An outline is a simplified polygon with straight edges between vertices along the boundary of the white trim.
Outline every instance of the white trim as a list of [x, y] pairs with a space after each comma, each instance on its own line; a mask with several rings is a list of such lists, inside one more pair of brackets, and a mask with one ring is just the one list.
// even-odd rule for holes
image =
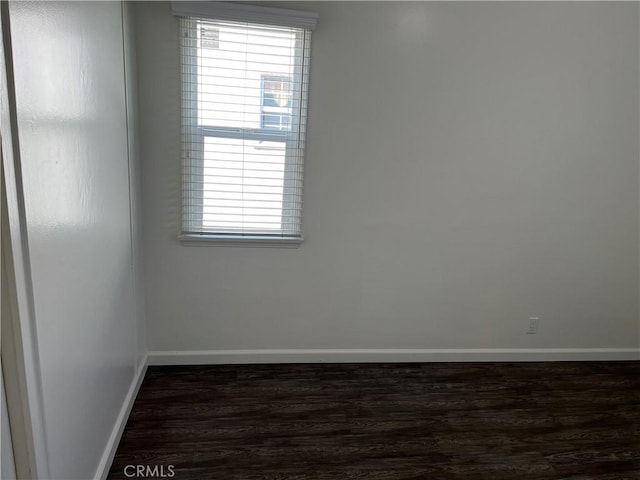
[[260, 235], [235, 235], [213, 234], [182, 234], [178, 236], [181, 244], [187, 246], [232, 246], [255, 247], [272, 247], [297, 248], [303, 241], [303, 237], [284, 237]]
[[114, 427], [105, 447], [104, 451], [93, 478], [97, 480], [102, 480], [106, 479], [110, 469], [122, 435], [147, 369], [148, 362], [147, 355], [141, 362], [134, 377], [131, 385], [116, 420]]
[[172, 351], [148, 351], [148, 365], [239, 364], [262, 363], [334, 363], [343, 362], [347, 363], [370, 362], [475, 362], [577, 361], [614, 360], [640, 360], [640, 349], [634, 348], [557, 348], [523, 349], [513, 348], [509, 349], [284, 349], [238, 350]]
[[30, 473], [35, 478], [50, 478], [45, 415], [38, 345], [27, 233], [17, 121], [11, 41], [9, 7], [7, 2], [1, 2], [0, 9], [2, 40], [0, 44], [0, 121], [2, 128], [2, 156], [7, 218], [7, 224], [2, 225], [3, 252], [9, 279], [11, 303], [11, 319], [14, 332], [16, 349], [20, 351], [20, 358], [15, 359], [19, 378], [23, 388], [22, 399], [22, 411], [25, 419]]
[[243, 22], [309, 29], [313, 30], [317, 25], [318, 14], [312, 12], [242, 4], [212, 1], [171, 1], [172, 12], [173, 16], [190, 17], [213, 18], [220, 20]]

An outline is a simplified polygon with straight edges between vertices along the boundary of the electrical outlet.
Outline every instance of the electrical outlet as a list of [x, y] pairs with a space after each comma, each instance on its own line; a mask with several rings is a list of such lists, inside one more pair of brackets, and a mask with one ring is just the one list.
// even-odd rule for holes
[[538, 317], [529, 317], [528, 320], [528, 329], [526, 333], [529, 334], [536, 334], [538, 331], [539, 324], [540, 318]]

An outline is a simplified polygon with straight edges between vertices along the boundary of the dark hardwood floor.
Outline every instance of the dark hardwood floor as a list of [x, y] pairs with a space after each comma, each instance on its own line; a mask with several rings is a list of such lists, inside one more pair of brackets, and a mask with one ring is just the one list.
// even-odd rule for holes
[[449, 479], [481, 480], [586, 479], [613, 480], [640, 479], [640, 362], [553, 362], [543, 363], [322, 364], [149, 367], [110, 471], [109, 479], [125, 479], [125, 465], [164, 466], [165, 478], [172, 471], [176, 480], [279, 479], [364, 479], [368, 480]]

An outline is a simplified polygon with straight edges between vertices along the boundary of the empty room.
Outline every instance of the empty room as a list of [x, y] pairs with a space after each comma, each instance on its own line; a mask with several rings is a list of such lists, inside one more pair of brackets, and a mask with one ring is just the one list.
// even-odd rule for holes
[[167, 1], [3, 1], [0, 97], [2, 172], [1, 479], [57, 480], [175, 479], [180, 480], [640, 480], [640, 2]]

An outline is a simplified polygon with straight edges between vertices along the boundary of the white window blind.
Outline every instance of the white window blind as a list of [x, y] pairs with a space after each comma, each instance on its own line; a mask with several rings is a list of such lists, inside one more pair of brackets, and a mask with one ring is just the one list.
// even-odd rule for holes
[[[231, 15], [220, 15], [223, 19], [189, 16], [181, 18], [183, 202], [183, 235], [262, 238], [292, 240], [301, 239], [302, 188], [311, 29], [306, 27], [278, 26], [270, 8], [256, 7], [261, 15], [269, 14], [267, 23], [244, 22], [236, 20], [244, 13], [232, 4]], [[176, 2], [174, 6], [186, 5], [193, 2]], [[211, 6], [210, 2], [195, 2]], [[224, 4], [216, 4], [217, 8], [224, 8]]]

